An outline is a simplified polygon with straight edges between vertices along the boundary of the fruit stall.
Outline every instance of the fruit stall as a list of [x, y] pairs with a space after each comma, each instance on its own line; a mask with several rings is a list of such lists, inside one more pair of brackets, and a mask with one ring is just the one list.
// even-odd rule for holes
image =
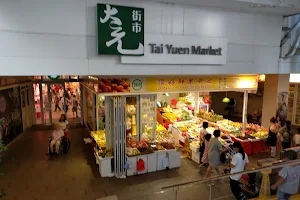
[[[222, 116], [209, 111], [209, 105], [211, 101], [209, 97], [209, 91], [229, 91], [256, 90], [257, 86], [257, 76], [238, 76], [236, 77], [228, 77], [220, 79], [216, 77], [172, 78], [107, 78], [99, 77], [90, 82], [88, 80], [81, 84], [90, 90], [93, 90], [97, 97], [92, 100], [93, 105], [96, 125], [96, 130], [91, 131], [91, 136], [95, 158], [98, 165], [101, 176], [106, 177], [114, 176], [120, 178], [168, 169], [180, 167], [181, 162], [180, 160], [182, 153], [187, 153], [194, 161], [199, 162], [199, 135], [203, 121], [208, 121], [210, 126], [208, 130], [211, 134], [217, 128], [222, 130], [222, 136], [219, 141], [225, 146], [231, 145], [232, 141], [239, 140], [245, 143], [253, 141], [252, 137], [258, 140], [258, 132], [247, 133], [246, 130], [252, 130], [250, 125], [245, 128], [245, 123], [237, 123], [224, 119]], [[172, 96], [169, 103], [168, 96]], [[176, 99], [175, 93], [179, 93]], [[164, 103], [161, 97], [164, 97]]]

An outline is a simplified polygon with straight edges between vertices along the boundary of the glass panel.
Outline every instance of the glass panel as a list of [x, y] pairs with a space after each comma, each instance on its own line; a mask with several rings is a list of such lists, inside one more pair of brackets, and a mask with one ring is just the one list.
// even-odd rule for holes
[[40, 99], [40, 93], [39, 84], [33, 84], [34, 94], [35, 109], [36, 111], [36, 124], [41, 124], [42, 122], [41, 114]]
[[51, 108], [51, 102], [49, 100], [48, 93], [48, 89], [47, 84], [42, 84], [42, 93], [43, 101], [44, 117], [43, 115], [44, 119], [44, 124], [51, 124], [50, 114]]
[[299, 96], [300, 92], [300, 87], [298, 87], [298, 92], [296, 104], [296, 111], [295, 120], [295, 124], [300, 124], [300, 94]]
[[137, 136], [137, 97], [135, 96], [133, 97], [126, 97], [126, 118], [127, 130], [126, 132], [128, 136]]
[[105, 97], [103, 96], [97, 95], [98, 99], [98, 109], [97, 113], [98, 117], [98, 126], [97, 126], [99, 130], [104, 130], [105, 128]]
[[94, 122], [94, 116], [93, 112], [94, 112], [93, 108], [94, 96], [93, 92], [87, 89], [85, 90], [86, 92], [86, 107], [85, 107], [87, 115], [87, 123], [90, 129], [93, 130], [94, 130], [95, 127]]
[[152, 95], [153, 96], [141, 96], [140, 101], [141, 108], [140, 106], [141, 114], [141, 121], [142, 139], [144, 139], [149, 142], [152, 142], [155, 138], [156, 117], [156, 96]]
[[294, 84], [290, 84], [289, 89], [288, 104], [288, 114], [287, 119], [291, 121], [292, 121], [293, 116], [293, 112], [294, 98], [295, 93], [296, 89], [296, 85]]
[[[70, 101], [66, 92], [63, 85], [61, 84], [53, 84], [49, 86], [49, 87], [51, 91], [48, 93], [52, 96], [50, 97], [51, 101], [51, 105], [52, 117], [52, 122], [54, 122], [58, 121], [61, 115], [62, 114], [66, 114], [67, 120], [70, 116], [69, 114], [69, 117], [66, 113], [70, 110], [69, 107]], [[70, 111], [69, 113], [71, 113]]]

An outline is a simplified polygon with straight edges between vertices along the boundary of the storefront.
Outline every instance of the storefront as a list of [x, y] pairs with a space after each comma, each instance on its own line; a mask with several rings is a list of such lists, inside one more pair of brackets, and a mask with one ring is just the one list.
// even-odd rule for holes
[[[101, 77], [96, 81], [82, 83], [84, 89], [93, 95], [86, 100], [94, 104], [89, 106], [89, 110], [84, 110], [84, 116], [93, 116], [93, 121], [89, 122], [89, 117], [85, 118], [91, 129], [91, 137], [93, 141], [95, 158], [102, 176], [114, 176], [119, 177], [123, 175], [127, 176], [162, 170], [164, 169], [180, 167], [180, 156], [187, 156], [199, 164], [199, 135], [203, 121], [208, 121], [210, 126], [209, 133], [217, 128], [222, 130], [222, 137], [221, 141], [224, 146], [228, 146], [234, 141], [241, 141], [248, 155], [260, 153], [267, 148], [264, 142], [268, 134], [267, 130], [257, 125], [248, 124], [246, 115], [247, 111], [248, 92], [256, 92], [258, 83], [258, 75], [242, 76], [235, 76], [205, 76], [183, 77], [167, 77], [119, 78], [109, 78]], [[223, 102], [211, 102], [209, 92], [223, 92], [226, 91], [234, 91], [241, 92], [244, 97], [244, 104], [243, 123], [235, 122], [226, 119], [209, 109], [211, 103], [225, 103]], [[144, 167], [139, 168], [139, 164]]]
[[10, 77], [8, 78], [1, 78], [0, 91], [0, 140], [3, 140], [4, 145], [8, 145], [12, 141], [24, 131], [31, 127], [35, 123], [34, 112], [33, 92], [32, 81], [32, 77]]

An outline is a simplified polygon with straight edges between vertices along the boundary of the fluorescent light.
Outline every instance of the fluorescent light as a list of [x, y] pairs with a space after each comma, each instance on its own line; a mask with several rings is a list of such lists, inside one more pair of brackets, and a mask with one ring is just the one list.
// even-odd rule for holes
[[169, 96], [169, 94], [167, 93], [164, 94], [167, 96]]
[[290, 78], [289, 82], [298, 83], [300, 83], [300, 74], [290, 74]]

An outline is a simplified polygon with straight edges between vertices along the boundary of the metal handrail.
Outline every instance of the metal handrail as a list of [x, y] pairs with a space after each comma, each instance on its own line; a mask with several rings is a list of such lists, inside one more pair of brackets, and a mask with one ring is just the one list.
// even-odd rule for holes
[[246, 170], [242, 172], [217, 176], [209, 178], [205, 178], [200, 180], [190, 181], [182, 183], [166, 186], [162, 187], [161, 189], [163, 190], [172, 188], [182, 186], [188, 185], [196, 183], [202, 183], [212, 181], [210, 182], [221, 179], [228, 178], [233, 175], [241, 175], [246, 174], [263, 171], [266, 170], [270, 170], [275, 169], [286, 166], [295, 165], [300, 164], [300, 159], [298, 159], [294, 161], [287, 161], [279, 164], [272, 166], [262, 167], [258, 169], [250, 170]]

